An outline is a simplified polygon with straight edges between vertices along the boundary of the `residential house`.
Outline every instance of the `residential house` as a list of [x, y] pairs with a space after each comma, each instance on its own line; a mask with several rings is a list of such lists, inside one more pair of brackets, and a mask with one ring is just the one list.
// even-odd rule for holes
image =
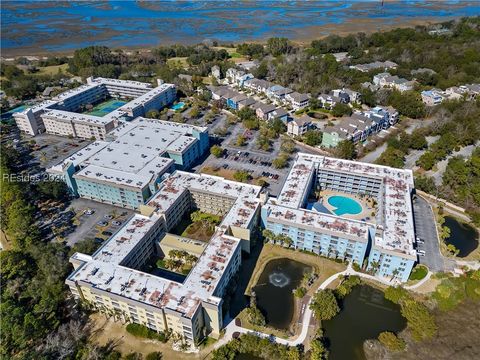
[[265, 80], [253, 78], [248, 80], [244, 82], [244, 88], [249, 89], [257, 93], [262, 93], [266, 94], [268, 89], [273, 85], [269, 82]]
[[346, 62], [350, 59], [350, 55], [349, 57], [348, 52], [339, 52], [337, 53], [332, 53], [332, 54], [337, 62]]
[[373, 116], [379, 116], [383, 118], [387, 124], [386, 127], [388, 127], [395, 124], [399, 121], [399, 114], [397, 110], [390, 106], [384, 107], [381, 106], [377, 106], [366, 112], [364, 112], [368, 117], [370, 113], [372, 117]]
[[274, 120], [278, 119], [285, 123], [287, 123], [288, 119], [288, 113], [284, 108], [280, 107], [278, 108], [277, 108], [273, 111], [269, 113], [268, 114], [268, 120]]
[[393, 76], [387, 72], [386, 72], [375, 75], [373, 78], [373, 84], [383, 87], [388, 87], [393, 88], [401, 92], [413, 90], [415, 85], [415, 81], [410, 81], [403, 78], [399, 78], [397, 75]]
[[244, 87], [245, 82], [249, 80], [254, 79], [254, 78], [253, 74], [249, 73], [243, 75], [239, 77], [238, 78], [236, 84], [237, 85], [240, 87]]
[[237, 93], [239, 94], [234, 94], [234, 96], [228, 98], [227, 101], [227, 106], [235, 110], [238, 110], [239, 108], [239, 103], [246, 100], [247, 98], [247, 96], [243, 94]]
[[258, 118], [265, 120], [269, 120], [269, 114], [276, 110], [277, 109], [275, 105], [271, 104], [267, 104], [261, 103], [256, 109], [256, 114]]
[[322, 94], [318, 96], [318, 100], [321, 102], [323, 107], [327, 109], [331, 109], [332, 108], [338, 103], [345, 103], [345, 99], [343, 99], [337, 96], [326, 94]]
[[422, 101], [428, 106], [434, 106], [439, 104], [442, 103], [445, 98], [442, 91], [435, 89], [430, 89], [432, 90], [422, 91], [421, 93]]
[[299, 110], [304, 108], [308, 106], [309, 104], [309, 95], [307, 94], [295, 92], [292, 92], [285, 95], [285, 101], [291, 105], [294, 110]]
[[220, 67], [218, 65], [214, 65], [211, 69], [212, 76], [218, 80], [222, 79], [221, 78], [221, 74]]
[[228, 68], [226, 72], [226, 77], [227, 81], [231, 84], [236, 84], [238, 80], [241, 76], [245, 75], [245, 73], [243, 70], [239, 70], [234, 68]]
[[256, 102], [253, 98], [249, 97], [246, 98], [246, 99], [238, 101], [238, 109], [240, 110], [244, 108], [244, 107], [248, 107], [252, 106]]
[[270, 99], [278, 104], [282, 104], [284, 101], [286, 95], [291, 93], [294, 91], [288, 88], [285, 88], [279, 85], [274, 85], [267, 89], [267, 95], [269, 99]]
[[359, 64], [350, 66], [351, 69], [354, 69], [363, 72], [368, 72], [372, 70], [382, 69], [385, 71], [389, 69], [394, 69], [398, 67], [399, 66], [395, 63], [390, 61], [380, 62], [382, 61], [376, 61], [371, 63], [365, 64]]
[[237, 63], [236, 65], [241, 68], [245, 70], [246, 71], [250, 71], [258, 66], [258, 61], [254, 60], [255, 61], [245, 61]]
[[300, 117], [296, 117], [291, 121], [288, 122], [287, 127], [287, 134], [293, 136], [301, 136], [306, 132], [308, 131], [312, 124], [312, 120], [307, 114], [304, 115]]

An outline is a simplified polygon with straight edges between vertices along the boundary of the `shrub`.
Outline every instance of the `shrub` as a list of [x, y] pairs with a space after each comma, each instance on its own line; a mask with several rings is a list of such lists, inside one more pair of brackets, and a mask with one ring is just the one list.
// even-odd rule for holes
[[303, 298], [305, 295], [307, 291], [306, 290], [304, 287], [300, 287], [296, 288], [294, 292], [294, 296], [298, 298]]
[[252, 325], [261, 326], [265, 326], [266, 324], [265, 318], [259, 309], [255, 306], [252, 306], [248, 308], [247, 307], [246, 312], [249, 321]]
[[410, 296], [407, 290], [400, 286], [396, 287], [391, 286], [384, 290], [384, 296], [386, 299], [391, 301], [397, 304], [399, 304], [402, 300], [410, 298]]
[[153, 352], [146, 355], [145, 360], [162, 360], [163, 358], [163, 354], [160, 352]]
[[407, 319], [407, 323], [412, 333], [413, 340], [420, 341], [433, 337], [437, 331], [437, 326], [435, 322], [434, 316], [431, 314], [426, 306], [412, 299], [408, 299], [402, 303], [401, 314]]
[[381, 343], [391, 351], [401, 351], [405, 349], [406, 344], [404, 340], [400, 338], [398, 338], [395, 334], [391, 332], [386, 331], [379, 334], [378, 339]]
[[210, 148], [210, 153], [216, 157], [219, 158], [223, 155], [224, 150], [219, 146], [217, 145], [215, 145]]
[[150, 339], [157, 340], [162, 342], [166, 342], [168, 340], [166, 335], [162, 332], [157, 332], [148, 328], [146, 326], [134, 323], [129, 323], [126, 327], [127, 332], [137, 337], [147, 338]]

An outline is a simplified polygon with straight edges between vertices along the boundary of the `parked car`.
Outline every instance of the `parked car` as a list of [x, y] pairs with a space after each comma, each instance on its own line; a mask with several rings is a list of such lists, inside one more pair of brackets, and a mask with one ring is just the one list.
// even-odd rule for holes
[[109, 214], [105, 214], [104, 217], [106, 219], [110, 220], [114, 217], [113, 216]]
[[104, 221], [101, 221], [96, 224], [102, 227], [108, 226], [108, 222]]
[[104, 231], [103, 230], [102, 235], [108, 236], [112, 236], [114, 234], [112, 232], [108, 231]]
[[425, 256], [426, 254], [425, 250], [417, 250], [417, 254], [420, 256]]
[[105, 239], [97, 237], [96, 238], [95, 236], [94, 241], [99, 244], [103, 243]]
[[89, 216], [95, 213], [95, 210], [91, 209], [87, 209], [84, 211], [84, 215], [85, 214]]
[[119, 221], [114, 221], [111, 223], [115, 226], [120, 226], [121, 224], [121, 222]]

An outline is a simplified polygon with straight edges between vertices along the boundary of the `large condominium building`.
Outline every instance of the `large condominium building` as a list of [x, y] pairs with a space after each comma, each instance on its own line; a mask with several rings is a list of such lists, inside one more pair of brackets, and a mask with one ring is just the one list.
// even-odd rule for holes
[[[160, 84], [156, 88], [147, 83], [125, 80], [98, 78], [87, 78], [87, 84], [60, 94], [51, 100], [42, 103], [14, 114], [17, 125], [21, 131], [34, 136], [40, 133], [45, 132], [53, 134], [86, 138], [104, 139], [107, 133], [124, 120], [130, 120], [139, 116], [143, 116], [150, 110], [163, 108], [174, 101], [176, 96], [175, 86], [171, 84]], [[82, 114], [88, 106], [100, 103], [108, 98], [123, 99], [127, 102], [104, 116], [100, 116], [89, 114]]]
[[[141, 207], [141, 214], [135, 215], [91, 256], [76, 253], [70, 258], [76, 270], [65, 280], [74, 296], [95, 305], [99, 309], [115, 314], [127, 321], [142, 324], [156, 331], [172, 331], [182, 336], [189, 342], [196, 342], [207, 335], [218, 338], [223, 325], [222, 299], [230, 280], [240, 267], [242, 250], [249, 251], [251, 234], [257, 225], [260, 215], [260, 187], [226, 180], [220, 177], [176, 171], [162, 182], [158, 191], [147, 204]], [[154, 256], [168, 256], [169, 249], [181, 249], [199, 258], [185, 278], [174, 280], [144, 272], [142, 266]], [[187, 214], [195, 209], [224, 216], [208, 243], [202, 243], [197, 240], [183, 238], [168, 233]]]
[[375, 271], [378, 276], [393, 277], [401, 281], [407, 281], [412, 268], [417, 259], [417, 255], [414, 249], [414, 228], [411, 198], [411, 194], [414, 188], [412, 170], [401, 170], [388, 167], [299, 153], [280, 194], [277, 198], [270, 198], [262, 208], [262, 221], [265, 228], [276, 234], [284, 234], [291, 238], [295, 247], [326, 256], [347, 259], [355, 262], [361, 266], [366, 259], [368, 269]]
[[208, 133], [206, 128], [171, 122], [138, 118], [130, 122], [123, 123], [109, 133], [106, 141], [98, 141], [87, 146], [48, 170], [48, 172], [62, 177], [74, 195], [127, 208], [137, 208], [155, 193], [164, 173], [171, 173], [175, 168], [188, 169], [208, 148]]

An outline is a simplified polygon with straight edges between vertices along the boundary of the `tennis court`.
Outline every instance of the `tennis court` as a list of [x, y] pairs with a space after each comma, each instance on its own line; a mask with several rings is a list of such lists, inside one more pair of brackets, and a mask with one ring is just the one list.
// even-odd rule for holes
[[115, 110], [127, 103], [127, 102], [121, 100], [115, 99], [110, 99], [97, 105], [90, 111], [85, 114], [92, 115], [102, 117]]

